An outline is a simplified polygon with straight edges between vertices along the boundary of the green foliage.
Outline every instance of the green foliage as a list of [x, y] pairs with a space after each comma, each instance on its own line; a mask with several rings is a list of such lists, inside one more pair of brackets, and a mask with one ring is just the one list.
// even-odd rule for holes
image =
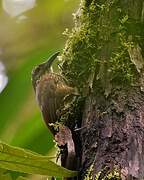
[[9, 170], [22, 172], [32, 174], [38, 174], [50, 176], [56, 176], [67, 177], [76, 176], [77, 174], [76, 172], [68, 170], [55, 164], [55, 163], [51, 161], [53, 157], [43, 156], [42, 155], [20, 148], [13, 147], [1, 142], [0, 145], [0, 168], [1, 168]]

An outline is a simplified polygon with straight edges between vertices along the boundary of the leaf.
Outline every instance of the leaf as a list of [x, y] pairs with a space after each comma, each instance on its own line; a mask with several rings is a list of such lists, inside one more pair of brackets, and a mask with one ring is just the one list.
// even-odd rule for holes
[[5, 169], [1, 169], [0, 167], [0, 175], [6, 173], [8, 171]]
[[7, 145], [7, 144], [0, 142], [0, 168], [6, 169], [14, 171], [22, 172], [32, 174], [37, 174], [50, 176], [69, 177], [76, 176], [78, 172], [74, 171], [68, 170], [58, 165], [51, 161], [51, 157], [45, 156], [43, 156], [34, 152], [20, 148], [15, 147]]
[[12, 180], [12, 179], [9, 173], [5, 173], [8, 171], [4, 169], [0, 169], [0, 180]]
[[12, 180], [11, 176], [8, 174], [0, 174], [0, 179], [3, 180]]

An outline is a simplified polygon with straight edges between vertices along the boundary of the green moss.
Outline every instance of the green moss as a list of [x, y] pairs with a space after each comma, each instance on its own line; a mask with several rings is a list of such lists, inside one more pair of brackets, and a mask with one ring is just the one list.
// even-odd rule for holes
[[74, 97], [72, 101], [68, 101], [70, 102], [64, 106], [61, 110], [61, 114], [64, 114], [61, 117], [60, 122], [65, 125], [69, 127], [71, 129], [73, 129], [77, 127], [80, 127], [82, 119], [82, 112], [84, 104], [85, 98], [83, 98], [79, 96], [80, 97]]
[[[102, 178], [102, 179], [103, 180], [105, 179], [110, 180], [121, 180], [120, 174], [117, 168], [113, 168], [115, 169], [113, 170], [112, 171], [105, 174], [105, 175], [101, 172], [98, 172], [95, 176], [94, 173], [95, 169], [94, 171], [94, 165], [92, 164], [87, 170], [85, 176], [84, 175], [84, 180], [95, 180], [93, 179], [97, 180], [101, 179]], [[101, 176], [102, 173], [104, 176], [103, 178]]]
[[[61, 57], [62, 61], [62, 72], [72, 86], [76, 86], [82, 94], [85, 90], [86, 86], [90, 86], [90, 83], [93, 89], [93, 93], [99, 94], [103, 94], [108, 95], [114, 89], [118, 87], [129, 87], [135, 84], [139, 79], [140, 74], [137, 71], [135, 64], [131, 61], [130, 56], [128, 50], [136, 44], [143, 44], [142, 40], [143, 36], [141, 36], [141, 30], [137, 31], [132, 24], [136, 24], [141, 28], [139, 23], [135, 21], [125, 10], [120, 1], [116, 0], [108, 1], [110, 0], [103, 0], [98, 4], [99, 1], [89, 0], [83, 0], [81, 6], [81, 10], [75, 16], [75, 26], [71, 32], [67, 33], [68, 37], [63, 53]], [[69, 107], [63, 107], [67, 108], [64, 114], [61, 118], [61, 121], [69, 125], [69, 121], [75, 124], [75, 120], [78, 122], [81, 118], [81, 103], [77, 100], [82, 98], [81, 97], [77, 98], [69, 104]], [[118, 171], [115, 170], [107, 175], [107, 179], [115, 179], [119, 180], [121, 179]], [[94, 168], [93, 164], [88, 170], [85, 176], [86, 180], [94, 179], [92, 173]], [[97, 180], [100, 174], [100, 172], [96, 177]]]
[[111, 82], [116, 85], [124, 84], [125, 85], [131, 85], [135, 83], [137, 77], [136, 75], [137, 73], [134, 65], [130, 60], [129, 55], [127, 51], [127, 49], [123, 48], [120, 47], [117, 52], [114, 52], [109, 61], [109, 70], [111, 74]]
[[93, 180], [92, 171], [93, 173], [94, 168], [93, 167], [93, 163], [87, 170], [85, 176], [84, 175], [84, 180]]
[[[97, 86], [101, 88], [105, 92], [110, 85], [114, 87], [118, 85], [126, 85], [130, 86], [137, 81], [138, 76], [135, 66], [131, 61], [128, 52], [128, 48], [138, 41], [138, 34], [132, 33], [131, 29], [129, 29], [131, 23], [134, 23], [129, 16], [122, 8], [119, 4], [117, 0], [111, 1], [104, 1], [103, 3], [99, 4], [94, 1], [82, 1], [81, 8], [76, 16], [75, 14], [75, 26], [72, 30], [72, 32], [68, 34], [68, 38], [61, 59], [62, 57], [63, 62], [62, 67], [62, 72], [66, 78], [67, 78], [71, 85], [77, 86], [80, 92], [84, 91], [85, 86], [89, 84], [89, 79], [92, 73], [94, 73], [93, 87], [97, 92]], [[129, 39], [130, 35], [133, 38]]]

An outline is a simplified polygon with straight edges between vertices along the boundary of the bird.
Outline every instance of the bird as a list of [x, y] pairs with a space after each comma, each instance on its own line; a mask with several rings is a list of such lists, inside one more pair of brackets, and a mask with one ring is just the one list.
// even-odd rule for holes
[[43, 118], [47, 126], [53, 135], [55, 135], [55, 130], [53, 126], [50, 124], [53, 124], [58, 121], [59, 117], [58, 113], [57, 113], [59, 109], [63, 104], [64, 102], [64, 98], [69, 95], [76, 94], [77, 94], [76, 89], [70, 86], [69, 85], [66, 79], [60, 74], [56, 73], [52, 71], [52, 65], [55, 59], [56, 59], [60, 52], [56, 52], [45, 62], [35, 67], [32, 72], [32, 83], [35, 93], [38, 104], [42, 113]]

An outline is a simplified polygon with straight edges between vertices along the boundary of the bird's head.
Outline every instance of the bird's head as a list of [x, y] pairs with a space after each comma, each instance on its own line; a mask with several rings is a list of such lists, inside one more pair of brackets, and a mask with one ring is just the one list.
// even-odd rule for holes
[[51, 69], [53, 61], [54, 61], [60, 52], [57, 52], [51, 56], [47, 61], [41, 64], [40, 64], [33, 69], [32, 74], [32, 83], [35, 91], [36, 88], [36, 84], [37, 80], [38, 80], [42, 77], [41, 76], [48, 72], [51, 72]]

